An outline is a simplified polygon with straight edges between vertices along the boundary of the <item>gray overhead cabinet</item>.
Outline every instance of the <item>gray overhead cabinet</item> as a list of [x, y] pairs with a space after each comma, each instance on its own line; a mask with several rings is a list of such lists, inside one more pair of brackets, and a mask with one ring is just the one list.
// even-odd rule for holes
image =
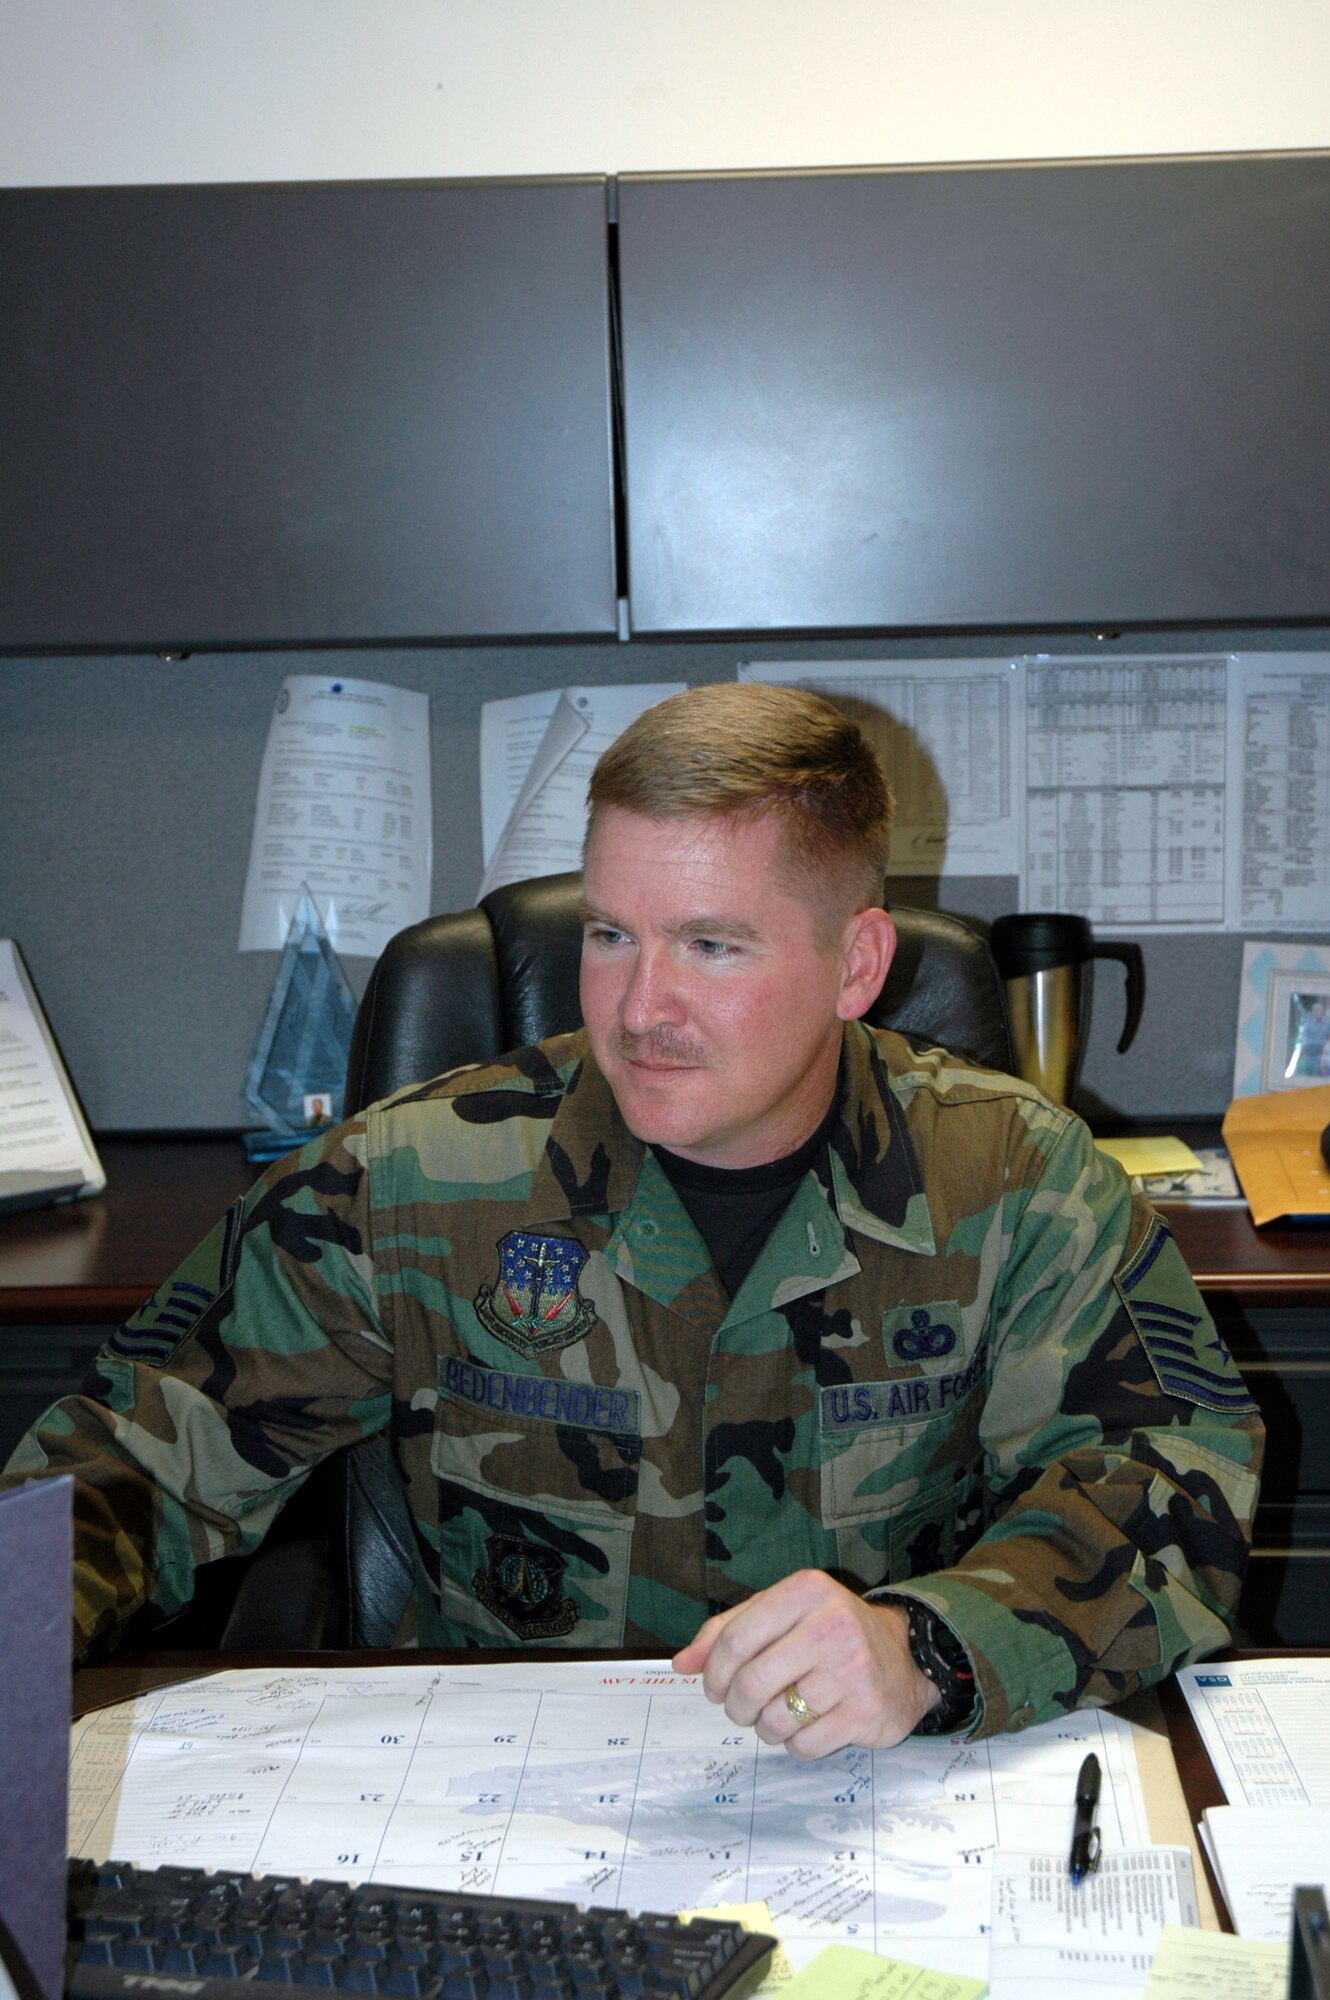
[[1330, 158], [1287, 156], [1068, 165], [621, 179], [618, 199], [631, 628], [642, 634], [1325, 620], [1330, 613]]
[[[626, 575], [631, 629], [642, 636], [1325, 622], [1330, 607], [1330, 155], [621, 179], [612, 232], [604, 180], [0, 191], [0, 649], [11, 652], [360, 644], [613, 635], [617, 568]], [[622, 395], [612, 387], [609, 327], [619, 325]], [[615, 491], [616, 428], [624, 451], [624, 489]]]
[[12, 651], [276, 645], [613, 634], [616, 623], [605, 180], [525, 182], [4, 190], [0, 208], [0, 648]]

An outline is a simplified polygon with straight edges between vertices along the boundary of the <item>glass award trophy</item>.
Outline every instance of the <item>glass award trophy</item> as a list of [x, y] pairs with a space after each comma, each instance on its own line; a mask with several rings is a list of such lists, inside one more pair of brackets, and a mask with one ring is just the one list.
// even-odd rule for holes
[[276, 973], [267, 1011], [246, 1074], [243, 1097], [263, 1123], [243, 1136], [247, 1155], [255, 1163], [276, 1159], [302, 1145], [342, 1119], [345, 1081], [355, 1009], [355, 999], [308, 888], [303, 884]]

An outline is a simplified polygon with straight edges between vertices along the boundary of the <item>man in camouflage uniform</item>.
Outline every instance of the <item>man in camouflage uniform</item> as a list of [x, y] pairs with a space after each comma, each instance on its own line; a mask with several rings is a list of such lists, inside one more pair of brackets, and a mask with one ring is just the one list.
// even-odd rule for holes
[[894, 933], [877, 901], [891, 808], [879, 767], [859, 732], [814, 695], [725, 685], [692, 691], [650, 711], [604, 757], [592, 782], [582, 994], [586, 1030], [401, 1092], [275, 1167], [96, 1360], [88, 1393], [52, 1408], [14, 1454], [10, 1475], [76, 1474], [76, 1626], [82, 1645], [147, 1602], [168, 1610], [188, 1601], [199, 1562], [254, 1546], [317, 1458], [386, 1425], [415, 1529], [418, 1642], [669, 1649], [734, 1719], [806, 1757], [942, 1726], [987, 1734], [1118, 1698], [1225, 1641], [1241, 1582], [1257, 1489], [1263, 1429], [1167, 1230], [1076, 1120], [1024, 1084], [862, 1024], [889, 965]]

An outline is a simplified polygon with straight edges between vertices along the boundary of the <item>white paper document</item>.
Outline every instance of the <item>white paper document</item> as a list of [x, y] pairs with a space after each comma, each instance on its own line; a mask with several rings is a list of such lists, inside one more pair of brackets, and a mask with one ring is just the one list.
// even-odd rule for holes
[[539, 1896], [662, 1911], [764, 1900], [796, 1966], [833, 1941], [975, 1977], [987, 1974], [993, 1860], [999, 1848], [1065, 1855], [1076, 1772], [1091, 1749], [1104, 1767], [1100, 1822], [1106, 1854], [1149, 1842], [1132, 1725], [1105, 1711], [1081, 1711], [1060, 1722], [975, 1744], [913, 1738], [889, 1751], [849, 1750], [803, 1765], [733, 1724], [688, 1680], [659, 1663], [515, 1662], [510, 1665], [224, 1672], [86, 1717], [75, 1729], [70, 1791], [70, 1851], [155, 1865], [170, 1862]]
[[1325, 930], [1330, 916], [1330, 659], [1324, 653], [1243, 655], [1237, 698], [1229, 703], [1230, 767], [1241, 776], [1241, 836], [1231, 839], [1228, 856], [1228, 912], [1232, 926], [1239, 929]]
[[1097, 1870], [1073, 1886], [1064, 1855], [1000, 1853], [994, 1867], [989, 2000], [1063, 2000], [1084, 1987], [1094, 2000], [1139, 2000], [1162, 1930], [1168, 1925], [1196, 1926], [1199, 1921], [1191, 1856], [1184, 1848], [1158, 1846], [1104, 1854]]
[[1021, 678], [1015, 662], [998, 659], [933, 659], [921, 660], [740, 663], [738, 679], [809, 688], [847, 709], [876, 747], [897, 803], [889, 875], [1015, 874], [1019, 866], [1022, 785], [1019, 711]]
[[303, 883], [309, 888], [337, 954], [377, 957], [395, 932], [429, 914], [432, 864], [432, 811], [428, 696], [380, 683], [328, 675], [286, 676], [276, 701], [263, 754], [241, 921], [239, 950], [279, 950], [284, 946]]
[[1026, 658], [1024, 699], [1025, 821], [1020, 890], [1021, 908], [1075, 910], [1104, 930], [1234, 931], [1272, 925], [1287, 930], [1324, 930], [1330, 908], [1330, 655], [1323, 653]]
[[484, 872], [477, 899], [508, 883], [580, 868], [586, 821], [586, 793], [592, 770], [600, 755], [641, 712], [683, 688], [683, 682], [621, 686], [572, 686], [483, 704], [480, 754]]
[[1179, 1670], [1177, 1678], [1199, 1730], [1216, 1775], [1230, 1805], [1330, 1807], [1330, 1658], [1290, 1658], [1192, 1664]]
[[[880, 755], [897, 799], [890, 876], [1012, 875], [1017, 907], [1081, 913], [1103, 932], [1325, 931], [1330, 904], [1330, 653], [1200, 653], [744, 662], [738, 679], [819, 691], [859, 721]], [[634, 716], [678, 687], [551, 689], [484, 705], [481, 739], [483, 894], [503, 883], [580, 866], [586, 784], [597, 756]]]
[[1238, 795], [1227, 763], [1226, 709], [1230, 656], [1030, 658], [1025, 666], [1024, 743], [1027, 790], [1019, 907], [1077, 912], [1101, 929], [1216, 930], [1224, 927], [1226, 816]]
[[1290, 1935], [1293, 1892], [1297, 1887], [1318, 1886], [1330, 1898], [1330, 1806], [1226, 1806], [1206, 1810], [1200, 1831], [1235, 1928], [1242, 1936], [1286, 1944]]
[[1293, 1889], [1298, 1886], [1330, 1886], [1330, 1731], [1325, 1720], [1330, 1700], [1330, 1658], [1290, 1658], [1196, 1664], [1179, 1670], [1177, 1677], [1229, 1806], [1206, 1813], [1200, 1830], [1235, 1926], [1243, 1935], [1275, 1941], [1288, 1938]]
[[106, 1177], [21, 956], [12, 940], [0, 938], [0, 1207], [32, 1205], [64, 1195], [89, 1194], [105, 1188]]

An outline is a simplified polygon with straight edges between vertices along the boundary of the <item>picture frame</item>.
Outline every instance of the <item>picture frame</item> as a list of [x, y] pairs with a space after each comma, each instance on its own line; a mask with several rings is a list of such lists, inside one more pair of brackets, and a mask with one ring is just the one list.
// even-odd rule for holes
[[1244, 947], [1236, 1043], [1233, 1093], [1234, 1097], [1330, 1084], [1330, 947], [1249, 942]]

